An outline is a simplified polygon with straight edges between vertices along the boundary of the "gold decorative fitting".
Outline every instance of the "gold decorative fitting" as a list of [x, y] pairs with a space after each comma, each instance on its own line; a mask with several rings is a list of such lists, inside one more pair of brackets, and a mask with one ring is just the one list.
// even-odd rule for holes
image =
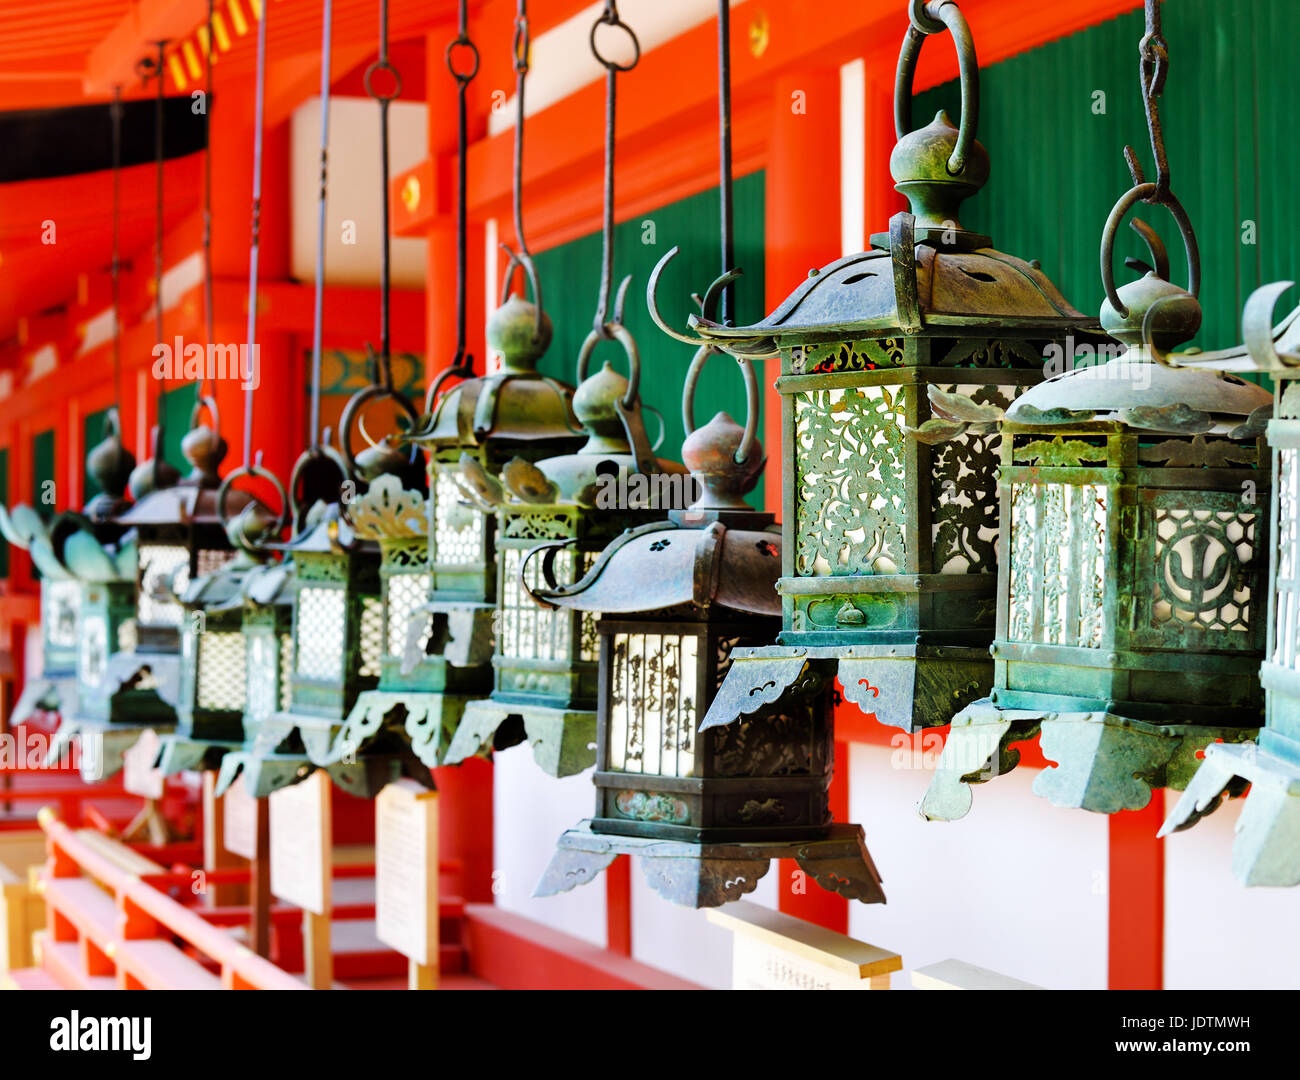
[[766, 12], [758, 11], [750, 21], [748, 35], [750, 53], [756, 58], [761, 57], [766, 51], [770, 42], [770, 22]]
[[406, 180], [401, 190], [401, 199], [408, 212], [414, 212], [419, 205], [421, 192], [418, 177], [410, 174]]

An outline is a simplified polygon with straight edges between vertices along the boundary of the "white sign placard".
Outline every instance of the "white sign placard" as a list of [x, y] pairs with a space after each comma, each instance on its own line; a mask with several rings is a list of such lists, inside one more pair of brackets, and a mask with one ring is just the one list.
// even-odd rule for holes
[[380, 940], [419, 965], [437, 966], [439, 944], [438, 851], [437, 791], [428, 790], [409, 778], [389, 783], [376, 798], [376, 932]]
[[163, 797], [164, 777], [160, 769], [153, 768], [161, 746], [160, 738], [154, 730], [146, 729], [134, 745], [123, 753], [123, 787], [131, 794], [150, 800], [157, 800]]
[[326, 914], [330, 893], [331, 850], [332, 846], [330, 815], [330, 783], [327, 773], [318, 770], [299, 783], [274, 791], [269, 797], [270, 826], [271, 892], [282, 900], [319, 915]]
[[256, 816], [256, 800], [249, 795], [240, 776], [230, 786], [221, 798], [221, 805], [223, 820], [223, 841], [225, 849], [233, 854], [250, 860], [256, 858], [257, 825]]

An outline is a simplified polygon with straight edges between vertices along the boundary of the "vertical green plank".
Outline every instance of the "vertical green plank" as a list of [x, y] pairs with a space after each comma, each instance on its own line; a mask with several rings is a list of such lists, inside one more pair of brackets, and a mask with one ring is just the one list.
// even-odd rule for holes
[[[34, 509], [47, 522], [54, 517], [57, 495], [55, 484], [55, 431], [50, 429], [32, 436], [32, 496]], [[32, 570], [33, 580], [39, 580], [41, 574], [34, 564]]]
[[188, 475], [191, 467], [181, 452], [181, 442], [188, 431], [193, 408], [197, 401], [197, 383], [189, 383], [164, 392], [162, 414], [164, 418], [164, 459], [180, 471], [182, 476]]
[[[645, 300], [646, 285], [655, 264], [674, 245], [682, 249], [660, 282], [660, 309], [673, 326], [685, 329], [687, 316], [695, 310], [689, 294], [703, 291], [721, 271], [719, 249], [719, 194], [715, 188], [619, 224], [615, 231], [615, 290], [625, 275], [633, 275], [626, 299], [625, 323], [638, 344], [641, 361], [643, 402], [662, 416], [664, 433], [659, 455], [679, 461], [684, 432], [681, 405], [682, 384], [693, 353], [690, 347], [668, 338], [651, 322]], [[601, 238], [598, 232], [535, 255], [547, 310], [554, 324], [554, 340], [540, 367], [546, 373], [573, 383], [579, 349], [594, 324], [601, 262]], [[763, 318], [763, 265], [764, 177], [759, 172], [734, 182], [735, 260], [745, 272], [736, 289], [736, 321], [743, 324]], [[722, 410], [742, 423], [745, 406], [743, 384], [733, 362], [719, 357], [710, 362], [698, 384], [696, 419], [701, 426]], [[608, 360], [618, 371], [627, 371], [620, 347], [613, 343], [598, 345], [592, 367]], [[653, 439], [658, 434], [659, 420], [649, 415], [646, 425]], [[751, 497], [751, 504], [762, 507], [762, 481]]]

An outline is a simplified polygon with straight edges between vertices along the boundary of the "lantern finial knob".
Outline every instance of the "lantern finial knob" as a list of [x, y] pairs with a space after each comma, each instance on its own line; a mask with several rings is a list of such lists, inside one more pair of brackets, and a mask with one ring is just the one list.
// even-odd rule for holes
[[509, 297], [488, 319], [486, 333], [488, 347], [501, 355], [504, 368], [508, 371], [534, 371], [537, 361], [546, 351], [552, 340], [553, 332], [551, 320], [543, 310], [540, 315], [540, 327], [536, 305], [512, 292]]
[[746, 437], [745, 429], [725, 412], [718, 412], [708, 423], [692, 432], [682, 444], [682, 460], [702, 489], [700, 497], [690, 508], [695, 511], [714, 510], [751, 510], [744, 498], [753, 489], [766, 463], [761, 444], [754, 440], [748, 453], [739, 463], [736, 458]]

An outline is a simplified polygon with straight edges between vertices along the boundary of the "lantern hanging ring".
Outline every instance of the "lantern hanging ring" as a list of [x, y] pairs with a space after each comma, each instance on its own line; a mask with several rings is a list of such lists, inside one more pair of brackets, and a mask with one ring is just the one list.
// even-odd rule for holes
[[629, 373], [627, 390], [621, 402], [624, 409], [631, 410], [637, 403], [641, 370], [638, 347], [631, 333], [619, 322], [604, 323], [605, 333], [595, 327], [590, 331], [579, 352], [577, 368], [578, 383], [581, 384], [587, 377], [590, 359], [597, 344], [607, 336], [622, 345], [629, 363]]
[[[1133, 187], [1117, 201], [1108, 218], [1102, 236], [1100, 265], [1102, 280], [1108, 301], [1121, 318], [1127, 317], [1128, 309], [1119, 296], [1115, 284], [1112, 262], [1115, 239], [1120, 223], [1131, 208], [1139, 201], [1149, 202], [1158, 189], [1155, 183], [1147, 182]], [[1171, 193], [1159, 204], [1166, 207], [1177, 223], [1183, 239], [1189, 271], [1188, 292], [1196, 298], [1199, 294], [1201, 268], [1198, 244], [1190, 218], [1176, 197]]]
[[189, 421], [189, 430], [193, 431], [197, 429], [200, 416], [205, 410], [208, 414], [212, 422], [210, 444], [214, 449], [220, 441], [220, 419], [218, 407], [214, 397], [207, 395], [200, 395], [191, 410]]
[[[749, 458], [756, 436], [759, 416], [757, 376], [752, 363], [747, 357], [733, 357], [740, 369], [744, 381], [746, 398], [746, 419], [741, 442], [734, 455], [733, 459], [736, 464], [743, 465]], [[683, 394], [683, 422], [686, 435], [690, 436], [696, 429], [693, 413], [698, 380], [705, 364], [710, 356], [720, 351], [713, 346], [705, 345], [698, 350], [692, 360], [686, 376]]]
[[353, 425], [363, 418], [365, 408], [374, 403], [385, 400], [392, 400], [414, 425], [418, 419], [415, 408], [405, 395], [391, 386], [376, 383], [361, 389], [348, 400], [339, 421], [339, 444], [346, 467], [347, 475], [355, 479], [358, 475], [356, 459], [351, 447]]
[[918, 58], [926, 36], [947, 30], [951, 33], [958, 56], [961, 92], [961, 116], [956, 144], [947, 162], [947, 171], [954, 177], [964, 172], [977, 132], [979, 113], [979, 88], [978, 65], [973, 39], [968, 24], [954, 0], [912, 0], [909, 9], [910, 26], [904, 41], [898, 63], [895, 91], [895, 115], [896, 135], [900, 140], [911, 131], [912, 115], [912, 88]]
[[[289, 521], [291, 510], [291, 501], [284, 486], [275, 474], [262, 465], [262, 452], [258, 450], [252, 463], [238, 466], [225, 476], [216, 494], [216, 513], [223, 526], [228, 526], [230, 520], [227, 514], [228, 499], [235, 480], [245, 476], [266, 480], [276, 489], [280, 499], [280, 510], [273, 525], [266, 530], [265, 536], [276, 536], [285, 528]], [[264, 549], [264, 540], [247, 538], [242, 529], [235, 531], [232, 539], [244, 551], [254, 555]]]
[[303, 474], [308, 467], [326, 464], [334, 467], [338, 475], [339, 486], [346, 482], [350, 474], [347, 463], [331, 443], [332, 431], [327, 427], [323, 430], [321, 443], [306, 448], [299, 456], [290, 474], [288, 489], [288, 500], [295, 532], [301, 520], [303, 507], [299, 493], [300, 486], [305, 487]]
[[[592, 25], [589, 36], [590, 49], [596, 60], [610, 72], [626, 73], [636, 67], [641, 57], [641, 49], [638, 37], [633, 29], [620, 18], [615, 0], [608, 0], [605, 9]], [[630, 40], [633, 50], [633, 58], [624, 65], [607, 58], [602, 54], [597, 44], [597, 34], [602, 25], [623, 30]]]

